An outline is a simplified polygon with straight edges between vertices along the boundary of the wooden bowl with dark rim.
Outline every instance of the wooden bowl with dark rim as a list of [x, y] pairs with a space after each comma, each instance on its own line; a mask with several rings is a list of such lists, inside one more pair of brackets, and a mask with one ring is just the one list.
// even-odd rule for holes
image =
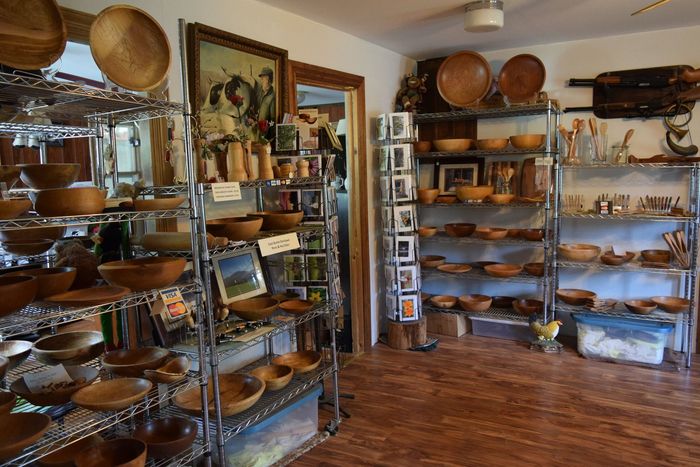
[[10, 390], [30, 403], [39, 406], [52, 406], [65, 404], [71, 401], [71, 396], [80, 389], [94, 383], [99, 374], [98, 370], [92, 367], [70, 366], [65, 366], [66, 371], [73, 381], [72, 384], [47, 390], [43, 392], [31, 392], [22, 376], [17, 379], [10, 385]]
[[655, 249], [648, 249], [646, 250], [642, 250], [640, 253], [644, 261], [660, 263], [670, 263], [671, 257], [671, 250]]
[[302, 315], [310, 310], [314, 305], [316, 303], [309, 300], [296, 299], [288, 300], [279, 304], [279, 308], [288, 313], [295, 315]]
[[272, 364], [274, 365], [269, 365], [258, 367], [251, 371], [250, 374], [263, 380], [265, 383], [267, 391], [275, 391], [280, 390], [287, 386], [293, 377], [294, 371], [292, 368], [286, 365], [280, 365]]
[[0, 461], [6, 461], [14, 457], [18, 454], [25, 448], [33, 444], [42, 437], [44, 433], [48, 430], [52, 422], [51, 417], [45, 414], [37, 413], [26, 413], [11, 413], [2, 417], [3, 434], [0, 437]]
[[519, 314], [523, 316], [529, 316], [533, 313], [541, 313], [543, 309], [543, 303], [541, 300], [533, 299], [517, 299], [512, 302], [512, 306], [515, 311]]
[[322, 358], [321, 353], [314, 351], [298, 351], [296, 352], [290, 352], [273, 358], [272, 363], [278, 365], [285, 365], [291, 367], [297, 375], [309, 372], [315, 369], [320, 365]]
[[467, 294], [461, 296], [458, 298], [461, 308], [466, 311], [471, 312], [483, 312], [487, 310], [492, 304], [492, 298], [489, 296], [481, 294]]
[[521, 239], [522, 238], [529, 241], [539, 241], [543, 240], [544, 236], [544, 229], [522, 229], [520, 232]]
[[447, 235], [451, 237], [466, 237], [470, 236], [474, 232], [476, 228], [476, 224], [470, 223], [449, 223], [444, 225], [444, 229]]
[[102, 364], [104, 368], [117, 375], [124, 376], [139, 377], [143, 375], [144, 370], [152, 370], [161, 367], [170, 355], [170, 351], [160, 347], [149, 346], [139, 348], [115, 350], [106, 353], [102, 359]]
[[162, 459], [172, 457], [189, 448], [193, 443], [198, 432], [198, 426], [195, 420], [179, 417], [170, 416], [149, 421], [144, 424], [137, 426], [132, 434], [133, 437], [143, 442], [147, 445], [147, 456], [156, 459]]
[[72, 331], [54, 335], [50, 335], [37, 340], [32, 347], [32, 353], [37, 360], [47, 365], [80, 365], [92, 360], [100, 355], [104, 352], [104, 343], [102, 333], [98, 331]]
[[502, 309], [508, 309], [512, 308], [513, 301], [518, 299], [516, 297], [506, 296], [492, 296], [492, 307]]
[[668, 313], [681, 313], [689, 311], [690, 301], [682, 297], [672, 296], [653, 296], [650, 300], [654, 303], [660, 308], [664, 311]]
[[556, 297], [565, 303], [574, 306], [581, 306], [585, 304], [587, 300], [592, 299], [597, 297], [596, 293], [591, 291], [580, 289], [557, 289], [555, 293]]
[[419, 153], [425, 152], [429, 152], [431, 150], [432, 142], [430, 141], [416, 141], [411, 144], [413, 144], [414, 152]]
[[624, 301], [625, 307], [630, 311], [636, 314], [646, 315], [649, 314], [657, 308], [657, 304], [650, 300], [637, 299], [635, 300], [630, 300]]
[[145, 467], [147, 448], [146, 444], [142, 441], [132, 438], [117, 438], [100, 443], [85, 450], [79, 453], [74, 459], [76, 467], [104, 467], [108, 466], [131, 467]]

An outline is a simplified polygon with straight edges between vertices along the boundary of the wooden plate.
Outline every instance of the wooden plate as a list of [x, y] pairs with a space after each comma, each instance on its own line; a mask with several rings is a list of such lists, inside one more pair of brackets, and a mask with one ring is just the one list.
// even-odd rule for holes
[[436, 76], [438, 91], [444, 100], [455, 107], [465, 107], [476, 104], [485, 98], [491, 86], [492, 74], [489, 64], [483, 56], [476, 52], [470, 51], [461, 51], [447, 57], [441, 64]]
[[63, 306], [82, 307], [93, 306], [116, 301], [130, 293], [130, 289], [124, 287], [110, 286], [99, 286], [85, 289], [79, 289], [63, 293], [50, 296], [45, 299], [46, 301], [56, 303]]
[[71, 399], [73, 403], [89, 410], [98, 411], [111, 411], [124, 409], [143, 398], [152, 389], [152, 383], [146, 379], [140, 378], [119, 378], [103, 381], [84, 387], [72, 395]]
[[546, 77], [546, 73], [545, 66], [539, 58], [530, 54], [521, 54], [513, 57], [504, 64], [499, 74], [498, 83], [499, 91], [507, 98], [509, 103], [515, 103], [526, 102], [534, 97], [542, 90]]

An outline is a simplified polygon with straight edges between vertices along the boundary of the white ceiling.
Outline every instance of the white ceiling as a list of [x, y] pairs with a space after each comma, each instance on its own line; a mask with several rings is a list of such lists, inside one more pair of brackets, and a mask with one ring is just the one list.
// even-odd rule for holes
[[[263, 3], [285, 10], [345, 32], [417, 60], [442, 56], [461, 50], [487, 51], [542, 44], [691, 26], [700, 24], [700, 0], [676, 0], [643, 14], [630, 17], [631, 13], [653, 2], [655, 0], [504, 0], [505, 25], [501, 30], [487, 33], [468, 33], [463, 30], [463, 6], [471, 0], [328, 0], [324, 1], [292, 0], [257, 0]], [[679, 47], [689, 47], [697, 45], [679, 44]]]

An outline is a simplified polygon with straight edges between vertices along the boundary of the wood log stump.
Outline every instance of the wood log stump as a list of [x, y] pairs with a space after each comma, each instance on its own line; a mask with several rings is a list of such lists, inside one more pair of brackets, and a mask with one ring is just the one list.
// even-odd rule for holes
[[388, 331], [387, 342], [390, 347], [400, 350], [407, 350], [416, 346], [425, 344], [427, 341], [427, 329], [426, 318], [423, 317], [416, 321], [404, 322], [395, 322], [390, 320], [388, 323]]

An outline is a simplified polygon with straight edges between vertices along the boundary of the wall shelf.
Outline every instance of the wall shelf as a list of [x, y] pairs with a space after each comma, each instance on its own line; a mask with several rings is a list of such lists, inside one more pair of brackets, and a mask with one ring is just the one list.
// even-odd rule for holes
[[450, 112], [425, 113], [421, 113], [414, 115], [414, 123], [425, 123], [449, 121], [479, 118], [480, 119], [528, 116], [541, 116], [549, 112], [559, 112], [558, 104], [554, 101], [549, 101], [545, 103], [514, 105], [509, 107], [479, 108], [449, 111]]

